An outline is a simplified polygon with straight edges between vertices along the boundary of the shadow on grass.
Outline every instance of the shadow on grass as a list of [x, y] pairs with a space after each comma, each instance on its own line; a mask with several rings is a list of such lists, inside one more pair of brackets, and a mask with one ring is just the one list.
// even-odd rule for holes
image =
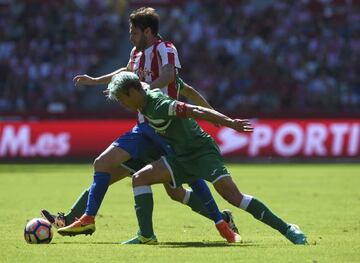
[[[188, 248], [200, 247], [198, 248], [205, 247], [239, 247], [258, 246], [258, 244], [256, 244], [249, 242], [244, 242], [231, 244], [221, 241], [212, 241], [214, 242], [208, 241], [210, 242], [160, 242], [156, 245], [153, 245], [160, 248], [185, 248], [190, 247]], [[71, 241], [68, 241], [64, 242], [54, 242], [50, 244], [55, 245], [70, 245], [75, 244], [80, 245], [78, 244], [91, 245], [121, 245], [121, 243], [119, 242], [87, 242]]]
[[207, 242], [161, 242], [157, 245], [161, 248], [185, 248], [190, 247], [188, 248], [201, 247], [235, 247], [241, 247], [254, 246], [258, 246], [255, 244], [247, 242], [235, 243], [231, 244], [221, 241], [217, 241], [209, 242], [211, 241]]
[[87, 242], [71, 241], [67, 241], [65, 242], [53, 242], [50, 244], [59, 245], [76, 244], [84, 244], [89, 245], [93, 244], [104, 245], [114, 244], [114, 245], [118, 244], [119, 245], [122, 243], [118, 242]]

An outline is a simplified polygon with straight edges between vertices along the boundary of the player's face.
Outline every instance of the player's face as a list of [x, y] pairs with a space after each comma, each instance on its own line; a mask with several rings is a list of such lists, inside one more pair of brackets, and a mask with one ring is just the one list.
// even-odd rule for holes
[[129, 29], [130, 39], [131, 43], [135, 46], [137, 50], [144, 50], [146, 46], [146, 40], [144, 32], [139, 28], [135, 27], [131, 24], [130, 25], [130, 31]]

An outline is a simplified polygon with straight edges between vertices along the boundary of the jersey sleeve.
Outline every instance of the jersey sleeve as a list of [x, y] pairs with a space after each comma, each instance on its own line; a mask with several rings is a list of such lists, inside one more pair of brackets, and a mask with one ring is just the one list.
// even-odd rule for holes
[[175, 68], [181, 68], [181, 65], [179, 59], [177, 50], [175, 46], [170, 42], [161, 42], [157, 48], [158, 52], [161, 62], [161, 66], [168, 65], [166, 64], [171, 64], [175, 66]]
[[154, 117], [164, 119], [172, 119], [178, 117], [182, 118], [186, 118], [186, 110], [187, 106], [185, 103], [175, 100], [169, 99], [165, 99], [167, 100], [163, 100], [155, 105], [153, 115]]

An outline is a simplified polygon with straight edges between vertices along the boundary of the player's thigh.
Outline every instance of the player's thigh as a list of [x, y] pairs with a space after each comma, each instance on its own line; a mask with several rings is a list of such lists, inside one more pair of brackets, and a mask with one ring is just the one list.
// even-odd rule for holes
[[[132, 158], [126, 161], [127, 162], [120, 163], [120, 165], [111, 169], [111, 177], [110, 184], [114, 183], [123, 179], [127, 177], [132, 177], [133, 174], [137, 171], [145, 167], [146, 163], [143, 159], [134, 159]], [[155, 161], [154, 159], [150, 162]]]
[[139, 186], [156, 184], [163, 183], [167, 183], [171, 181], [171, 177], [170, 173], [168, 169], [162, 160], [163, 159], [161, 159], [147, 165], [143, 168], [135, 173], [132, 178], [132, 181], [133, 187]]
[[105, 171], [110, 172], [111, 169], [115, 167], [119, 164], [124, 162], [130, 159], [130, 154], [126, 151], [119, 147], [118, 147], [111, 145], [95, 159], [94, 163], [94, 167], [96, 171]]
[[110, 175], [111, 173], [110, 185], [119, 181], [127, 177], [131, 177], [131, 172], [125, 168], [120, 166], [121, 167], [117, 167], [111, 168]]

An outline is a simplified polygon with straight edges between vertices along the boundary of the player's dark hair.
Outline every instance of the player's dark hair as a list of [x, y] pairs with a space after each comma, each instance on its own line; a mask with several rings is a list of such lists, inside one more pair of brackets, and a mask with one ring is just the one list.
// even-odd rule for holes
[[130, 13], [129, 21], [134, 27], [139, 28], [143, 31], [147, 28], [149, 27], [155, 37], [158, 34], [159, 28], [159, 22], [160, 18], [158, 14], [156, 12], [154, 8], [146, 7], [142, 7]]

